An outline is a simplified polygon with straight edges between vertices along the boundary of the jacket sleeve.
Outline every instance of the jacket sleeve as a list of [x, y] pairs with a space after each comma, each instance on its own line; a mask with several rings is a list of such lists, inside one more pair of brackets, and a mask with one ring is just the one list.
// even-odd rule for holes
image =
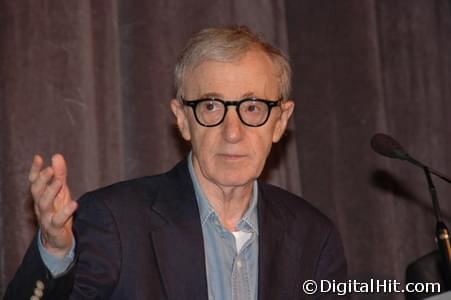
[[108, 299], [113, 291], [118, 279], [121, 259], [120, 240], [112, 213], [101, 199], [97, 199], [94, 194], [88, 194], [79, 199], [79, 206], [74, 221], [74, 233], [76, 240], [76, 244], [74, 265], [63, 275], [54, 278], [41, 259], [37, 243], [36, 236], [25, 255], [23, 261], [7, 289], [4, 300], [13, 300], [28, 299], [35, 294], [36, 288], [43, 287], [41, 300], [88, 299]]
[[52, 299], [51, 294], [58, 290], [60, 293], [60, 299], [67, 299], [73, 285], [75, 272], [74, 273], [74, 268], [71, 268], [62, 276], [54, 278], [46, 267], [40, 255], [37, 242], [38, 235], [36, 234], [23, 259], [22, 262], [13, 279], [9, 284], [4, 296], [4, 300], [12, 300], [29, 299], [34, 295], [41, 299]]

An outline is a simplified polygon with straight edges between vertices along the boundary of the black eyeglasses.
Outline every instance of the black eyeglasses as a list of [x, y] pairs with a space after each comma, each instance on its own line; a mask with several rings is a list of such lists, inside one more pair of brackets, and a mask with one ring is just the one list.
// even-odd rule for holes
[[189, 100], [181, 99], [183, 104], [192, 108], [194, 113], [195, 118], [200, 125], [207, 127], [212, 127], [217, 126], [222, 123], [225, 118], [228, 108], [228, 106], [237, 106], [237, 113], [241, 122], [250, 127], [258, 127], [264, 125], [269, 118], [272, 108], [280, 105], [282, 99], [274, 101], [254, 98], [248, 98], [237, 101], [227, 101], [215, 98], [209, 98], [194, 100]]

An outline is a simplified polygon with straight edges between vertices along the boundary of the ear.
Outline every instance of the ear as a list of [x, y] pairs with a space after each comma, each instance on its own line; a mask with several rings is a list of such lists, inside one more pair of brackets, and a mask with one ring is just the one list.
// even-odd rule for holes
[[273, 133], [273, 135], [272, 139], [273, 143], [277, 143], [281, 138], [287, 127], [288, 123], [289, 120], [294, 110], [294, 105], [295, 107], [294, 101], [290, 100], [286, 100], [281, 103], [281, 114], [276, 122]]
[[191, 136], [189, 128], [188, 119], [186, 115], [184, 107], [182, 103], [177, 99], [172, 99], [170, 103], [171, 110], [174, 115], [175, 116], [178, 128], [182, 136], [185, 140], [189, 141], [191, 140]]

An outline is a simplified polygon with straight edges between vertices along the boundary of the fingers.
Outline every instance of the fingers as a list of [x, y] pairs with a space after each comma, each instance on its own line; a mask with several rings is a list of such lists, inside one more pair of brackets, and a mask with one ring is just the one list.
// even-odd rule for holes
[[30, 182], [34, 182], [37, 178], [39, 174], [39, 173], [42, 169], [44, 162], [41, 156], [39, 155], [35, 155], [33, 158], [32, 164], [30, 170], [28, 178]]
[[35, 203], [37, 208], [37, 214], [39, 215], [43, 215], [49, 213], [53, 213], [54, 209], [54, 203], [55, 199], [60, 191], [62, 187], [62, 184], [60, 180], [55, 179], [51, 184], [47, 186], [45, 190], [40, 197]]
[[66, 224], [72, 217], [78, 207], [78, 203], [74, 201], [70, 201], [61, 209], [56, 213], [53, 216], [51, 220], [51, 224], [54, 228], [58, 229], [63, 228]]
[[31, 187], [31, 191], [34, 198], [36, 202], [41, 196], [45, 190], [49, 182], [53, 176], [54, 175], [54, 171], [52, 167], [48, 167], [41, 171], [40, 170], [39, 174], [32, 184]]
[[47, 228], [55, 213], [56, 214], [68, 203], [72, 202], [69, 190], [66, 183], [66, 179], [67, 175], [66, 166], [64, 159], [61, 154], [57, 154], [52, 157], [52, 165], [43, 169], [44, 160], [39, 155], [35, 155], [30, 172], [29, 178], [32, 182], [30, 189], [34, 199], [34, 209], [40, 223]]
[[52, 158], [52, 165], [42, 170], [44, 162], [41, 156], [35, 154], [33, 161], [30, 171], [29, 175], [29, 179], [32, 184], [31, 187], [31, 191], [35, 200], [39, 199], [49, 183], [52, 178], [53, 177], [58, 180], [64, 185], [66, 185], [67, 177], [67, 170], [66, 163], [63, 156], [60, 154], [55, 154]]
[[60, 154], [56, 154], [52, 156], [52, 166], [54, 170], [54, 175], [56, 179], [61, 180], [64, 185], [66, 183], [67, 173], [67, 168], [66, 163], [64, 157]]

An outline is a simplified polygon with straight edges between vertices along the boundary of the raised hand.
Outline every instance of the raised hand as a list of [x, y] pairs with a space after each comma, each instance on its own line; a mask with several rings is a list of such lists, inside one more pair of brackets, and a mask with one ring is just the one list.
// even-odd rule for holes
[[41, 230], [41, 238], [44, 246], [48, 251], [54, 255], [62, 257], [70, 251], [73, 241], [73, 234], [72, 229], [73, 215], [77, 208], [77, 202], [72, 200], [67, 183], [67, 170], [66, 163], [63, 156], [59, 154], [55, 154], [52, 158], [51, 166], [44, 168], [44, 162], [41, 156], [37, 155], [34, 156], [28, 179], [31, 183], [31, 191], [34, 202], [34, 208]]

